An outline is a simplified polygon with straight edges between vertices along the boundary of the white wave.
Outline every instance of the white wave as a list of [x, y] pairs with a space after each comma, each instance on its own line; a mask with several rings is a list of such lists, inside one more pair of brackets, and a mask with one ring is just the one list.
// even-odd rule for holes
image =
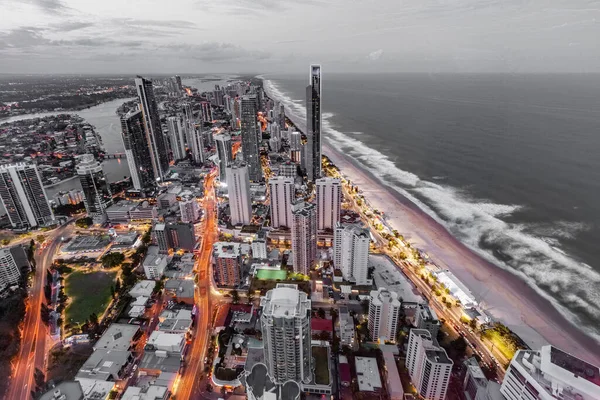
[[[586, 229], [585, 224], [560, 221], [544, 232], [532, 232], [528, 225], [507, 223], [501, 219], [521, 209], [520, 205], [507, 205], [472, 199], [469, 195], [455, 188], [420, 179], [416, 174], [398, 168], [389, 157], [340, 131], [333, 128], [330, 120], [332, 113], [323, 113], [324, 139], [343, 152], [358, 161], [385, 185], [395, 190], [407, 198], [451, 232], [470, 248], [488, 260], [520, 277], [541, 295], [550, 301], [566, 318], [581, 326], [582, 321], [572, 310], [583, 310], [600, 320], [600, 273], [583, 265], [558, 248], [556, 239], [574, 237], [579, 232]], [[305, 110], [304, 103], [292, 99], [284, 93], [271, 81], [267, 80], [264, 87], [270, 95], [283, 103], [290, 118], [304, 130]], [[498, 248], [513, 259], [503, 262], [498, 260], [492, 251], [481, 247], [482, 240], [493, 248]], [[588, 326], [585, 331], [598, 338], [598, 331]]]

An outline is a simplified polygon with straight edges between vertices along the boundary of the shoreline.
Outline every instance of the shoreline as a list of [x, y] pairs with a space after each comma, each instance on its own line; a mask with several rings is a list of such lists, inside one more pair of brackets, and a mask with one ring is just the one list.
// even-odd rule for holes
[[[398, 231], [417, 248], [425, 252], [434, 263], [441, 268], [450, 270], [473, 294], [481, 304], [482, 308], [496, 320], [503, 323], [533, 349], [537, 350], [548, 343], [591, 363], [600, 366], [600, 352], [591, 350], [600, 348], [600, 343], [565, 317], [550, 300], [539, 293], [524, 280], [517, 275], [496, 265], [483, 257], [456, 238], [442, 225], [409, 199], [386, 184], [351, 157], [334, 148], [323, 134], [322, 154], [327, 156], [339, 169], [343, 174], [361, 189], [365, 197], [373, 207], [385, 212], [388, 224]], [[298, 123], [299, 118], [288, 109], [286, 115], [300, 132], [303, 125]], [[267, 93], [268, 98], [278, 99], [277, 97]]]
[[[328, 143], [323, 143], [323, 152], [339, 169], [348, 178], [361, 189], [365, 197], [376, 208], [386, 212], [387, 222], [401, 233], [409, 241], [422, 250], [439, 266], [450, 271], [473, 292], [488, 313], [508, 327], [534, 349], [550, 343], [563, 350], [596, 365], [600, 365], [600, 353], [591, 351], [600, 346], [596, 340], [575, 326], [558, 311], [551, 302], [540, 295], [524, 281], [512, 273], [497, 266], [480, 256], [457, 239], [440, 224], [404, 196], [388, 187], [370, 172], [364, 169], [354, 160], [335, 149]], [[472, 289], [477, 286], [488, 292], [482, 296]]]

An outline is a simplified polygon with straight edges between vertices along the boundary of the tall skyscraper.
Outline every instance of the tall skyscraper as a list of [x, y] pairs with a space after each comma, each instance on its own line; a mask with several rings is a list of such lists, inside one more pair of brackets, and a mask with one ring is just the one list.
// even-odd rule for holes
[[232, 225], [249, 224], [252, 217], [252, 207], [251, 202], [249, 174], [247, 165], [242, 162], [235, 162], [226, 168], [226, 178], [228, 189], [230, 212], [230, 220]]
[[185, 142], [186, 142], [185, 133], [186, 133], [185, 128], [184, 121], [181, 115], [176, 116], [172, 116], [167, 118], [167, 128], [169, 135], [169, 139], [174, 160], [179, 160], [183, 159], [187, 157]]
[[202, 121], [205, 122], [211, 122], [213, 121], [213, 117], [212, 110], [210, 103], [206, 101], [202, 101], [201, 104], [201, 109]]
[[226, 182], [226, 169], [233, 161], [231, 138], [230, 134], [217, 134], [215, 138], [217, 150], [217, 154], [219, 159], [219, 176], [221, 182]]
[[241, 274], [242, 260], [240, 243], [222, 242], [216, 242], [213, 247], [214, 250], [213, 255], [215, 262], [215, 270], [217, 277], [217, 282], [219, 286], [234, 287], [239, 285], [241, 281]]
[[333, 255], [335, 268], [340, 269], [345, 279], [349, 281], [354, 281], [358, 285], [367, 284], [368, 274], [368, 260], [370, 241], [370, 235], [368, 230], [361, 226], [353, 224], [342, 224], [338, 222], [334, 232], [334, 238]]
[[295, 131], [290, 134], [289, 145], [290, 143], [290, 148], [292, 151], [297, 150], [299, 151], [301, 148], [301, 136], [300, 132]]
[[310, 83], [307, 87], [306, 91], [307, 139], [307, 157], [306, 166], [308, 179], [314, 181], [321, 177], [321, 156], [322, 150], [321, 141], [322, 129], [321, 78], [321, 69], [320, 65], [310, 65]]
[[205, 151], [204, 146], [203, 133], [200, 126], [191, 126], [188, 132], [187, 140], [188, 146], [191, 152], [192, 158], [196, 164], [201, 165], [205, 162]]
[[235, 123], [233, 124], [232, 129], [235, 130], [240, 129], [241, 125], [241, 99], [238, 97], [236, 97], [233, 102], [232, 117]]
[[9, 247], [0, 248], [0, 293], [8, 287], [18, 284], [20, 279], [23, 267], [30, 266], [24, 249], [20, 246]]
[[169, 164], [169, 160], [165, 138], [163, 134], [157, 105], [154, 94], [152, 81], [138, 76], [135, 80], [138, 95], [142, 112], [147, 144], [150, 150], [150, 156], [154, 173], [154, 177], [162, 181], [168, 172]]
[[539, 351], [531, 350], [518, 350], [513, 357], [499, 391], [507, 400], [536, 399], [548, 400], [559, 399], [581, 399], [585, 400], [600, 399], [600, 368], [550, 345], [545, 345]]
[[300, 201], [292, 206], [292, 235], [293, 267], [295, 272], [307, 274], [317, 259], [317, 241], [316, 214], [315, 205], [311, 203], [307, 203]]
[[[431, 337], [429, 331], [420, 329], [411, 329], [409, 337], [407, 356], [405, 364], [408, 370], [412, 382], [418, 393], [422, 398], [434, 400], [444, 400], [446, 395], [452, 369], [453, 361], [449, 359], [445, 350], [439, 346], [436, 339]], [[537, 397], [530, 397], [533, 399]]]
[[140, 110], [134, 110], [125, 115], [121, 119], [121, 125], [122, 137], [126, 156], [134, 188], [138, 190], [154, 186], [156, 184], [156, 180], [150, 154], [150, 149], [147, 143], [146, 136], [144, 128], [143, 115]]
[[0, 165], [0, 197], [9, 218], [12, 228], [23, 229], [33, 228], [46, 225], [54, 221], [54, 215], [48, 201], [46, 193], [42, 183], [41, 177], [35, 164], [19, 163], [15, 164]]
[[294, 179], [281, 176], [270, 178], [269, 183], [270, 198], [271, 202], [270, 206], [271, 216], [271, 227], [276, 228], [285, 227], [291, 230], [292, 222], [292, 205], [295, 199], [295, 192]]
[[113, 204], [113, 199], [109, 184], [104, 174], [101, 164], [96, 160], [92, 154], [85, 154], [80, 157], [76, 170], [82, 187], [84, 198], [84, 203], [88, 216], [92, 218], [94, 222], [100, 224], [105, 222], [106, 218], [106, 209]]
[[341, 188], [341, 179], [328, 177], [326, 178], [321, 178], [316, 180], [316, 191], [317, 213], [318, 219], [317, 228], [319, 231], [328, 230], [332, 230], [340, 220], [341, 202], [342, 197]]
[[299, 291], [297, 285], [278, 283], [275, 289], [269, 290], [261, 300], [260, 304], [262, 308], [261, 321], [265, 363], [268, 370], [268, 374], [274, 383], [282, 384], [288, 381], [308, 383], [312, 380], [311, 325], [311, 303], [306, 293]]
[[258, 182], [262, 180], [262, 172], [259, 151], [259, 138], [261, 133], [258, 127], [257, 114], [258, 112], [256, 96], [243, 96], [241, 102], [241, 112], [242, 116], [241, 121], [242, 151], [243, 158], [248, 166], [250, 181]]
[[400, 317], [401, 303], [396, 292], [391, 292], [381, 286], [378, 290], [370, 292], [370, 298], [368, 324], [369, 331], [373, 341], [386, 340], [395, 341]]

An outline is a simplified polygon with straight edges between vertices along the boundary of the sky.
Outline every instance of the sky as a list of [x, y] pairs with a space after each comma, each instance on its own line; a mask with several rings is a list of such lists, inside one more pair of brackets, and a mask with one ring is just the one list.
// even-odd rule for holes
[[62, 73], [117, 74], [174, 73], [187, 74], [210, 73], [269, 73], [306, 71], [309, 63], [321, 63], [326, 71], [379, 73], [398, 72], [495, 72], [516, 73], [555, 72], [600, 73], [600, 1], [580, 0], [225, 0], [0, 0], [0, 73]]

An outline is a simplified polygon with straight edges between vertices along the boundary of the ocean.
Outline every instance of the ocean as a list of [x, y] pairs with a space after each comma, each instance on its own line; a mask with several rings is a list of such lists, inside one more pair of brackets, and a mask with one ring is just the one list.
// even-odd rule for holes
[[[327, 74], [325, 69], [323, 84], [324, 139], [362, 165], [390, 188], [410, 199], [466, 245], [498, 266], [513, 272], [547, 298], [571, 321], [596, 337], [600, 337], [600, 180], [600, 75], [461, 75], [395, 74], [381, 75]], [[309, 76], [264, 75], [267, 91], [283, 101], [287, 112], [305, 119], [304, 98], [308, 77]]]

